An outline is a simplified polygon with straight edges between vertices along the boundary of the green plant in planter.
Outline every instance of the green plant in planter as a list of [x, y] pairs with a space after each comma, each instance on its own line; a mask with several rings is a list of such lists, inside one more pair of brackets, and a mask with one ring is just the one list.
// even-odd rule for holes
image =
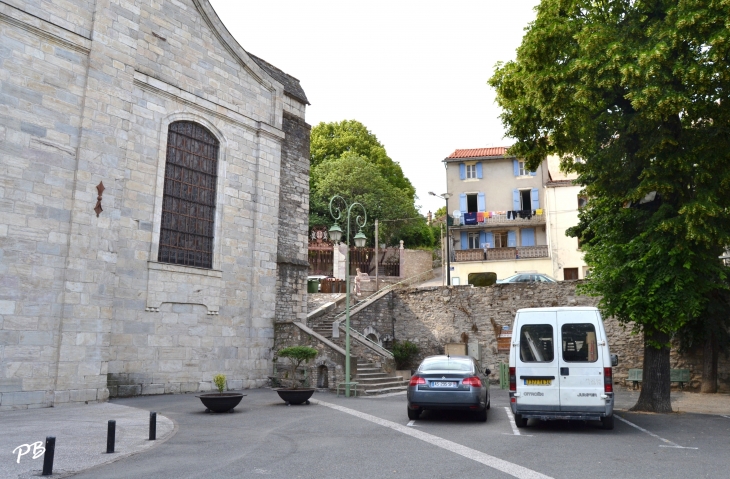
[[217, 374], [213, 377], [213, 381], [220, 394], [222, 394], [226, 387], [226, 376], [223, 374]]
[[393, 346], [391, 351], [393, 354], [397, 370], [403, 370], [410, 369], [412, 361], [419, 352], [419, 347], [415, 344], [407, 340], [405, 341], [396, 341]]
[[284, 357], [290, 360], [291, 382], [290, 389], [297, 389], [299, 386], [296, 376], [296, 372], [302, 363], [306, 363], [315, 358], [318, 353], [317, 349], [307, 346], [291, 346], [280, 350], [276, 353], [278, 357]]

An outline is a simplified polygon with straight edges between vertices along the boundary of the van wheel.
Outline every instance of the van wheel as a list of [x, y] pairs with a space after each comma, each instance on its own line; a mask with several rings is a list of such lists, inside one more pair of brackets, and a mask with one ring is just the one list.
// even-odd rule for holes
[[415, 420], [419, 419], [421, 412], [420, 410], [413, 410], [407, 407], [408, 417], [411, 420]]
[[528, 419], [523, 417], [521, 414], [514, 414], [515, 423], [518, 429], [519, 428], [523, 428], [527, 426], [527, 423]]
[[614, 419], [613, 415], [601, 418], [601, 420], [602, 426], [604, 430], [613, 430], [614, 428]]

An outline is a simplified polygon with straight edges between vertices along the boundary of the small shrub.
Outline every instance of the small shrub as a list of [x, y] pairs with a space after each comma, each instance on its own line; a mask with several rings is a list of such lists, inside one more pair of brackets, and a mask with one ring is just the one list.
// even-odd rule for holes
[[406, 340], [407, 341], [396, 341], [391, 351], [393, 354], [396, 365], [396, 369], [401, 370], [410, 369], [412, 361], [419, 352], [419, 348], [416, 344]]
[[280, 350], [276, 353], [278, 357], [284, 357], [290, 360], [291, 382], [291, 389], [295, 389], [298, 388], [299, 384], [296, 377], [296, 371], [303, 362], [308, 362], [316, 357], [318, 353], [317, 349], [307, 346], [291, 346]]
[[223, 374], [217, 374], [213, 377], [213, 381], [220, 394], [225, 390], [226, 386], [226, 376]]

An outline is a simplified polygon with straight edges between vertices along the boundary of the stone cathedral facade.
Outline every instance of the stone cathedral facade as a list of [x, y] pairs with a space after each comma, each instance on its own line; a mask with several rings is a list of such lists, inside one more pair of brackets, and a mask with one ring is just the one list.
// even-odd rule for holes
[[245, 51], [228, 32], [207, 0], [3, 0], [0, 4], [0, 410], [86, 401], [102, 401], [112, 396], [209, 390], [213, 374], [226, 373], [231, 388], [260, 387], [272, 371], [274, 322], [306, 318], [307, 231], [310, 126], [305, 122], [306, 96], [297, 79]]

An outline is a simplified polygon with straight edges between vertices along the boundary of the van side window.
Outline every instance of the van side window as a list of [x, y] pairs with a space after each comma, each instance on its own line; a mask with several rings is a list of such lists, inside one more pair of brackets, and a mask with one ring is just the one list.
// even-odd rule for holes
[[520, 334], [520, 359], [524, 362], [552, 362], [554, 358], [553, 333], [553, 329], [552, 325], [546, 324], [531, 324], [522, 326]]
[[595, 362], [598, 358], [596, 332], [593, 324], [588, 323], [586, 324], [564, 324], [562, 327], [562, 350], [563, 360], [567, 362]]

